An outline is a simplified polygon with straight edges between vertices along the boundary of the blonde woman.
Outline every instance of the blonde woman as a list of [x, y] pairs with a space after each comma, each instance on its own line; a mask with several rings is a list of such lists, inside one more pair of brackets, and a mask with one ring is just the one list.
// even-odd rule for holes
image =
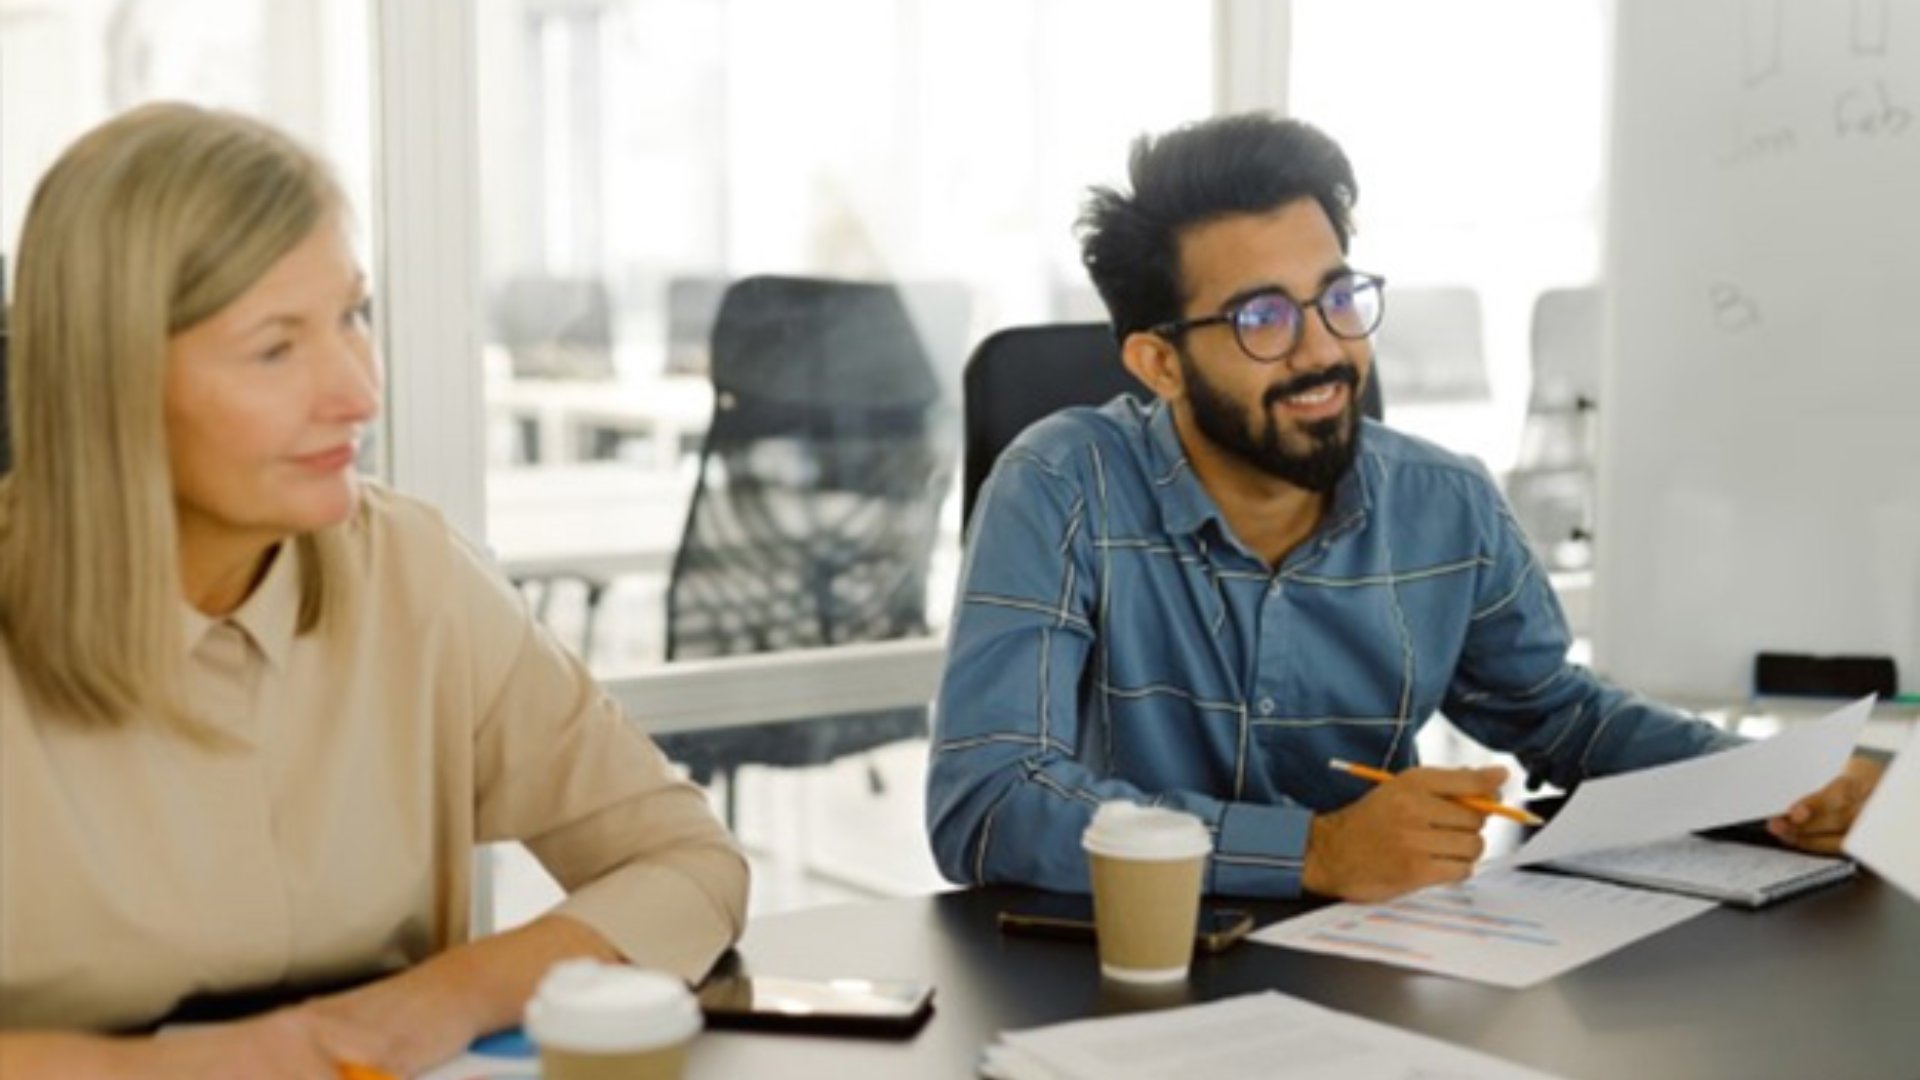
[[[740, 932], [747, 882], [745, 863], [705, 804], [525, 611], [513, 591], [426, 506], [359, 480], [354, 451], [378, 412], [380, 373], [366, 326], [366, 285], [342, 229], [346, 206], [323, 164], [275, 130], [233, 114], [168, 104], [131, 111], [82, 137], [40, 183], [19, 242], [10, 394], [16, 459], [0, 495], [0, 1076], [337, 1077], [343, 1063], [416, 1073], [513, 1020], [540, 973], [564, 956], [620, 957], [696, 979]], [[469, 942], [470, 856], [475, 842], [522, 838], [571, 893], [554, 912], [520, 929]], [[152, 1038], [105, 1037], [153, 1023], [196, 995], [342, 983], [372, 981], [247, 1021]]]

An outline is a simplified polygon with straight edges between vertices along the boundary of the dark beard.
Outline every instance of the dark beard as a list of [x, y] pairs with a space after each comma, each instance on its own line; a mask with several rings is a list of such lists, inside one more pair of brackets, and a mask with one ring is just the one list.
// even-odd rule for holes
[[[1238, 405], [1206, 380], [1183, 349], [1179, 352], [1194, 423], [1210, 441], [1268, 474], [1300, 488], [1322, 494], [1330, 492], [1352, 467], [1360, 439], [1360, 392], [1357, 368], [1345, 362], [1288, 381], [1267, 391], [1262, 397], [1263, 430], [1255, 433], [1246, 422]], [[1332, 382], [1345, 383], [1349, 391], [1347, 406], [1340, 415], [1300, 427], [1311, 446], [1304, 452], [1291, 451], [1282, 442], [1278, 426], [1272, 417], [1272, 407], [1279, 399]]]

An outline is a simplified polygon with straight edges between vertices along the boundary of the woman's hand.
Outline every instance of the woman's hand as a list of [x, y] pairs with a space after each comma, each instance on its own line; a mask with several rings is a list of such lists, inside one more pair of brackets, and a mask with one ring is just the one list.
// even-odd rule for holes
[[598, 933], [571, 918], [549, 915], [519, 928], [456, 947], [398, 975], [342, 993], [309, 1000], [298, 1008], [326, 1036], [326, 1046], [355, 1057], [336, 1057], [406, 1077], [432, 1068], [462, 1053], [474, 1038], [516, 1023], [537, 982], [555, 962], [575, 956], [617, 961], [618, 955]]
[[102, 1075], [192, 1080], [341, 1080], [344, 1065], [372, 1063], [378, 1047], [364, 1034], [303, 1006], [278, 1010], [250, 1020], [182, 1030], [144, 1039], [112, 1041], [104, 1057], [109, 1067]]
[[185, 1029], [150, 1038], [124, 1039], [55, 1032], [0, 1033], [0, 1075], [8, 1079], [115, 1080], [128, 1077], [162, 1080], [342, 1080], [351, 1064], [403, 1077], [422, 1073], [460, 1054], [474, 1037], [514, 1024], [536, 983], [554, 962], [578, 956], [617, 961], [619, 955], [596, 931], [566, 916], [548, 915], [522, 927], [451, 949], [405, 972], [347, 992], [325, 996], [241, 1022]]
[[460, 1054], [476, 1036], [487, 1032], [479, 1018], [484, 1011], [482, 1004], [467, 993], [451, 964], [432, 962], [350, 991], [308, 1000], [295, 1010], [328, 1041], [325, 1045], [355, 1052], [353, 1057], [340, 1059], [403, 1077], [426, 1071]]

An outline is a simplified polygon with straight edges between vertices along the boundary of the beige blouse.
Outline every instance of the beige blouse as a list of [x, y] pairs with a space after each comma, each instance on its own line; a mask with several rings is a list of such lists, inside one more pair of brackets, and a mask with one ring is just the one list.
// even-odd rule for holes
[[100, 730], [34, 715], [4, 645], [0, 642], [0, 1027], [114, 1028], [152, 1022], [190, 995], [323, 982], [396, 970], [468, 938], [472, 851], [476, 842], [521, 839], [571, 894], [557, 910], [592, 926], [634, 962], [697, 978], [741, 932], [747, 866], [697, 789], [676, 778], [654, 744], [629, 724], [580, 663], [531, 618], [515, 591], [424, 504], [369, 485], [360, 515], [345, 528], [345, 565], [332, 568], [342, 600], [312, 633], [295, 636], [299, 578], [295, 544], [283, 544], [265, 578], [239, 610], [217, 622], [188, 611], [189, 695], [197, 715], [231, 739], [195, 741], [153, 721]]

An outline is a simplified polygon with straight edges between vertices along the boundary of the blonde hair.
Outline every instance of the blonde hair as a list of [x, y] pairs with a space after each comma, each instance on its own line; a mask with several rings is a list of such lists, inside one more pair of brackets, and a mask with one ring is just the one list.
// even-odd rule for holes
[[[174, 499], [168, 464], [163, 398], [168, 339], [225, 308], [344, 203], [325, 163], [274, 128], [238, 114], [164, 103], [131, 110], [91, 130], [64, 153], [36, 188], [21, 234], [16, 265], [8, 399], [14, 452], [13, 470], [0, 485], [0, 635], [31, 698], [51, 714], [76, 721], [115, 724], [146, 712], [185, 722], [183, 605]], [[322, 617], [325, 576], [320, 544], [302, 536], [299, 632], [312, 630]]]

